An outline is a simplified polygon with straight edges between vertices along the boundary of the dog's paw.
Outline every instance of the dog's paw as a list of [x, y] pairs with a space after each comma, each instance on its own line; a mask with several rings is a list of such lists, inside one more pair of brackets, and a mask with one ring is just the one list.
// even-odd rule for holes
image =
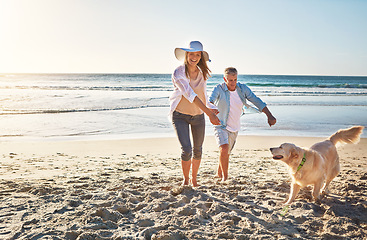
[[289, 199], [283, 203], [285, 204], [283, 205], [291, 205], [292, 204], [294, 200]]

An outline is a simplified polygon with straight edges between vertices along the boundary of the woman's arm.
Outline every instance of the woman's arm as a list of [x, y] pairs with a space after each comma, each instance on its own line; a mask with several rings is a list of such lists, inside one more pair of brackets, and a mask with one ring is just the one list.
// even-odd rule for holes
[[194, 103], [209, 117], [210, 121], [213, 125], [220, 125], [221, 123], [220, 121], [214, 112], [213, 112], [208, 108], [206, 106], [197, 96], [194, 99], [193, 103]]

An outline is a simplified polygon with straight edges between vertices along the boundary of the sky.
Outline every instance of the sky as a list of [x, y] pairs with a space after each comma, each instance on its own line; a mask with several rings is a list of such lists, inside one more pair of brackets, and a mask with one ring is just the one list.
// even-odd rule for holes
[[172, 73], [175, 68], [181, 64], [174, 56], [174, 48], [179, 47], [187, 47], [190, 41], [197, 40], [202, 42], [212, 61], [209, 65], [212, 73], [222, 73], [227, 66], [236, 67], [240, 74], [293, 75], [308, 75], [367, 76], [367, 1], [361, 0], [224, 0], [176, 0], [0, 0], [0, 73]]

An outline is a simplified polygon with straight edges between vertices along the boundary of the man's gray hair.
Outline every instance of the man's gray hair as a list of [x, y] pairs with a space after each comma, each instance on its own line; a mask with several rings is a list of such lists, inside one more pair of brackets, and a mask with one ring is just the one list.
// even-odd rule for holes
[[227, 67], [224, 71], [224, 76], [233, 75], [237, 75], [237, 69], [233, 67]]

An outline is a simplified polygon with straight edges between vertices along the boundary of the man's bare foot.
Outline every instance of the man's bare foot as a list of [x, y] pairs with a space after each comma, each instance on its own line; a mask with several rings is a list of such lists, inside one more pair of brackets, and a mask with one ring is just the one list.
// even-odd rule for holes
[[222, 177], [222, 176], [218, 174], [213, 178], [217, 178], [221, 179]]
[[224, 177], [218, 181], [220, 182], [218, 183], [227, 184], [229, 179], [228, 178], [224, 178]]

